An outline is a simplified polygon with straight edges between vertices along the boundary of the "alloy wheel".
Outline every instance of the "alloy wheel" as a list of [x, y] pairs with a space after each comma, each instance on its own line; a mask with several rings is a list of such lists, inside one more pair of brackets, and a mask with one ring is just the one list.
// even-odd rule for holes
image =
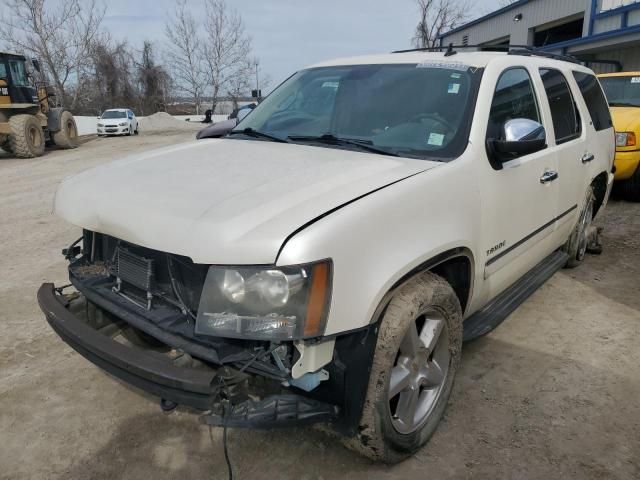
[[446, 321], [442, 314], [430, 308], [421, 314], [415, 321], [410, 324], [400, 345], [395, 362], [390, 374], [388, 394], [391, 422], [396, 431], [402, 434], [413, 433], [424, 425], [438, 399], [446, 380], [451, 357], [449, 349], [449, 336]]

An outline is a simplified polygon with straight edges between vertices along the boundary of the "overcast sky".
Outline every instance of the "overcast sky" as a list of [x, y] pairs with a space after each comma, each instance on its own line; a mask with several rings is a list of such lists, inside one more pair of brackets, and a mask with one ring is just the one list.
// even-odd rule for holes
[[[418, 11], [414, 0], [227, 0], [227, 4], [240, 12], [246, 27], [252, 38], [254, 54], [260, 58], [263, 70], [271, 76], [275, 86], [296, 70], [319, 61], [337, 57], [390, 51], [409, 47], [412, 35], [417, 21]], [[105, 25], [117, 39], [127, 38], [132, 45], [139, 46], [146, 38], [155, 42], [164, 42], [164, 24], [173, 7], [173, 0], [109, 0]], [[473, 0], [472, 19], [497, 8], [498, 0]], [[196, 15], [203, 10], [199, 0], [189, 0]]]

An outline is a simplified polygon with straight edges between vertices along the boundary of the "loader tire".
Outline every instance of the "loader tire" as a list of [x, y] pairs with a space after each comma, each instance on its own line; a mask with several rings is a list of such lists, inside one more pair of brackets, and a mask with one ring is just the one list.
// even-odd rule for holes
[[56, 146], [65, 149], [70, 149], [78, 147], [78, 140], [77, 127], [73, 115], [68, 111], [63, 111], [59, 120], [60, 130], [56, 132], [52, 133], [52, 139]]
[[35, 116], [27, 114], [20, 114], [12, 117], [9, 120], [11, 130], [10, 139], [10, 147], [15, 156], [19, 158], [32, 158], [44, 155], [45, 141], [44, 134], [41, 125]]

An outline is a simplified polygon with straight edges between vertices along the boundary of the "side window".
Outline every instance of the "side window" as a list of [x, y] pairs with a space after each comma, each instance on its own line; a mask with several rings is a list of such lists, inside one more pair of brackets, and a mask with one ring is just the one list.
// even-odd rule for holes
[[564, 143], [578, 137], [581, 133], [581, 124], [580, 117], [566, 79], [560, 71], [552, 69], [540, 69], [540, 73], [549, 102], [557, 144]]
[[487, 131], [487, 138], [501, 139], [504, 124], [509, 120], [519, 118], [530, 119], [535, 121], [541, 123], [539, 111], [531, 79], [526, 69], [522, 68], [511, 68], [502, 73], [498, 81], [491, 106]]
[[581, 72], [574, 71], [573, 74], [578, 85], [592, 120], [594, 128], [598, 131], [604, 130], [612, 127], [612, 121], [607, 101], [598, 81], [594, 75]]

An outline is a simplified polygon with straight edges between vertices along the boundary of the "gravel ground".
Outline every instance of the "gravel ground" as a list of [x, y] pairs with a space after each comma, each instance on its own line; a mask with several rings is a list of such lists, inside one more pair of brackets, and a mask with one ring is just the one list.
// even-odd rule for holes
[[[640, 350], [637, 346], [640, 330], [640, 204], [612, 201], [607, 211], [604, 254], [588, 257], [583, 267], [558, 273], [494, 332], [464, 347], [462, 365], [446, 416], [430, 443], [412, 458], [394, 467], [377, 466], [341, 447], [339, 442], [311, 428], [266, 432], [229, 431], [230, 454], [239, 479], [370, 479], [439, 478], [534, 479], [640, 479]], [[79, 236], [79, 230], [50, 215], [52, 197], [57, 183], [65, 176], [105, 162], [124, 153], [145, 150], [193, 138], [193, 132], [93, 140], [72, 151], [52, 151], [42, 158], [27, 161], [0, 157], [0, 446], [0, 479], [113, 479], [226, 478], [220, 429], [209, 430], [198, 423], [195, 415], [183, 408], [163, 415], [154, 399], [111, 378], [67, 347], [48, 327], [37, 306], [34, 293], [43, 281], [66, 282], [66, 267], [59, 250]]]

